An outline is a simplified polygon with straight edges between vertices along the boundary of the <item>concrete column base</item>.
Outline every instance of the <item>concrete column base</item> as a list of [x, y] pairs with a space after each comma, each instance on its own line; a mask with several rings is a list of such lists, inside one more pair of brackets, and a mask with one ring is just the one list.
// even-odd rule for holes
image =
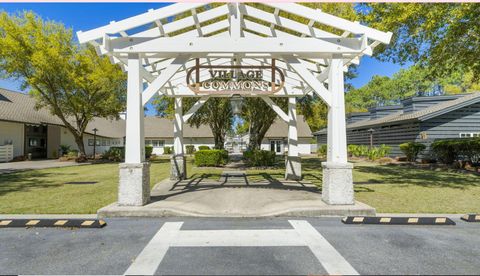
[[184, 156], [172, 156], [170, 160], [171, 162], [171, 168], [170, 179], [173, 180], [183, 180], [187, 178], [187, 170], [186, 157]]
[[146, 162], [142, 163], [137, 163], [133, 164], [121, 163], [119, 166], [119, 184], [118, 201], [118, 205], [123, 206], [142, 206], [148, 203], [150, 199], [150, 176], [149, 171], [150, 167], [150, 163]]
[[302, 178], [301, 158], [297, 156], [287, 156], [286, 158], [285, 165], [286, 169], [285, 174], [285, 179], [288, 180], [301, 180]]
[[354, 204], [354, 196], [353, 181], [352, 174], [353, 164], [349, 163], [340, 163], [322, 162], [323, 173], [322, 196], [322, 200], [328, 204], [333, 205], [350, 205]]

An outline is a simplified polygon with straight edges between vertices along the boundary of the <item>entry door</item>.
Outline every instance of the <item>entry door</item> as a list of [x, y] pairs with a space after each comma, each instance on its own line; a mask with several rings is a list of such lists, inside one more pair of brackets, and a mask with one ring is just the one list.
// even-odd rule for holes
[[281, 140], [271, 140], [270, 143], [270, 151], [272, 151], [276, 153], [282, 153], [283, 143], [283, 141]]
[[46, 125], [26, 125], [25, 130], [25, 154], [32, 154], [32, 158], [47, 158], [47, 129], [48, 129]]

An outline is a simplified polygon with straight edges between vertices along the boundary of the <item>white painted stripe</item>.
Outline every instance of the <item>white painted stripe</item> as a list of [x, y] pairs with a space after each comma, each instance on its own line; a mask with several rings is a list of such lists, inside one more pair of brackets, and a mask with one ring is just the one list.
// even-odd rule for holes
[[289, 220], [294, 229], [270, 229], [248, 230], [186, 230], [180, 231], [183, 222], [166, 222], [159, 230], [127, 270], [124, 274], [129, 275], [151, 275], [156, 272], [169, 247], [233, 247], [300, 246], [305, 246], [309, 248], [329, 274], [338, 275], [358, 275], [358, 273], [335, 249], [317, 230], [306, 221]]
[[312, 226], [307, 221], [289, 220], [290, 223], [309, 247], [312, 252], [317, 258], [328, 273], [332, 275], [360, 275], [327, 240]]
[[180, 231], [176, 239], [172, 242], [172, 246], [182, 247], [197, 246], [216, 246], [249, 247], [282, 246], [307, 246], [296, 231], [291, 229], [270, 229], [266, 230], [260, 229], [262, 230], [210, 230], [200, 231], [196, 230], [188, 231]]
[[167, 251], [170, 246], [171, 241], [175, 239], [183, 223], [184, 222], [166, 222], [155, 235], [127, 270], [124, 274], [127, 275], [152, 275], [154, 274]]

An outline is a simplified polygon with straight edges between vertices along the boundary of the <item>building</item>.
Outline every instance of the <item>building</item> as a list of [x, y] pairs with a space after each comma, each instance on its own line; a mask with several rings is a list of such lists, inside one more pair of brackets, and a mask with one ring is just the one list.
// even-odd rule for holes
[[[0, 89], [0, 145], [13, 145], [13, 157], [31, 155], [33, 159], [50, 158], [58, 158], [60, 145], [69, 145], [73, 149], [78, 149], [73, 136], [58, 117], [54, 116], [46, 109], [35, 110], [35, 100], [26, 94]], [[88, 124], [84, 138], [84, 143], [87, 154], [93, 154], [93, 146], [94, 136], [93, 129], [98, 129], [97, 133], [97, 141], [96, 152], [102, 152], [113, 146], [119, 146], [123, 145], [123, 138], [124, 134], [122, 129], [118, 128], [119, 120], [110, 120], [98, 118]]]
[[[286, 153], [288, 148], [288, 126], [286, 122], [279, 118], [277, 118], [265, 134], [261, 144], [261, 149], [264, 150], [273, 151], [278, 155], [282, 155]], [[313, 135], [310, 128], [302, 115], [297, 115], [298, 148], [299, 154], [306, 155], [311, 153]], [[249, 134], [232, 137], [227, 137], [226, 142], [226, 149], [227, 149], [233, 152], [241, 152], [246, 150], [249, 139]]]
[[[33, 159], [58, 158], [60, 153], [60, 145], [66, 145], [73, 149], [78, 149], [73, 136], [67, 128], [65, 128], [61, 120], [46, 109], [35, 109], [35, 100], [28, 95], [22, 93], [0, 89], [0, 146], [7, 145], [13, 145], [13, 157], [26, 156], [30, 154]], [[88, 124], [84, 138], [84, 144], [87, 155], [93, 155], [94, 141], [96, 139], [95, 153], [102, 153], [114, 146], [124, 146], [126, 120], [97, 118]], [[154, 154], [164, 154], [164, 147], [173, 147], [173, 120], [148, 115], [144, 120], [145, 144], [152, 146]], [[268, 131], [262, 144], [262, 149], [273, 150], [280, 154], [284, 153], [287, 140], [287, 125], [283, 121], [277, 120]], [[198, 128], [184, 124], [184, 145], [194, 145], [196, 149], [202, 145], [213, 147], [214, 143], [213, 135], [208, 125], [203, 125]], [[300, 153], [310, 153], [310, 142], [312, 134], [308, 126], [301, 116], [299, 116], [298, 130]], [[93, 129], [97, 129], [95, 139]]]
[[[392, 147], [391, 156], [397, 156], [403, 155], [399, 148], [399, 144], [406, 142], [418, 142], [427, 145], [427, 150], [423, 151], [423, 156], [428, 157], [428, 149], [431, 143], [438, 139], [476, 137], [480, 137], [480, 93], [470, 94], [418, 97], [413, 97], [402, 101], [400, 105], [370, 108], [368, 112], [352, 113], [347, 116], [347, 144], [369, 145], [371, 137], [375, 146], [383, 144]], [[327, 130], [323, 129], [313, 134], [317, 137], [317, 144], [327, 144]]]

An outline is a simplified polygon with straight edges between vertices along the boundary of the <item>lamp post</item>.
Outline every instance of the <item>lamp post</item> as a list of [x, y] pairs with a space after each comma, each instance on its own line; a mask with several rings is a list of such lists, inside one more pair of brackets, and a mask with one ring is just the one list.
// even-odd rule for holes
[[368, 131], [370, 136], [370, 149], [374, 148], [373, 147], [373, 132], [376, 131], [372, 128], [371, 127]]
[[94, 143], [93, 147], [94, 145], [93, 152], [93, 159], [95, 159], [96, 153], [96, 134], [98, 130], [99, 129], [95, 128], [91, 130], [94, 132]]

